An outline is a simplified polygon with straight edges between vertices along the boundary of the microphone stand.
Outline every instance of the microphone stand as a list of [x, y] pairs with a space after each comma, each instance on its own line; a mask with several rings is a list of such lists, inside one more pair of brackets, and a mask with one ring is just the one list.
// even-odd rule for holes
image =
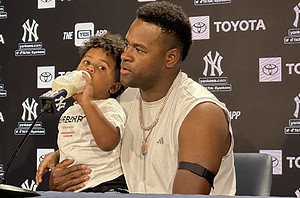
[[4, 197], [30, 197], [39, 196], [41, 195], [36, 192], [18, 187], [6, 184], [6, 176], [13, 161], [19, 152], [22, 147], [24, 143], [28, 137], [32, 129], [39, 118], [43, 113], [48, 112], [51, 108], [51, 102], [49, 101], [50, 102], [47, 101], [43, 108], [41, 110], [37, 117], [35, 118], [33, 122], [30, 126], [26, 134], [25, 135], [17, 148], [14, 152], [9, 161], [5, 171], [4, 171], [3, 175], [0, 179], [0, 192], [1, 198]]

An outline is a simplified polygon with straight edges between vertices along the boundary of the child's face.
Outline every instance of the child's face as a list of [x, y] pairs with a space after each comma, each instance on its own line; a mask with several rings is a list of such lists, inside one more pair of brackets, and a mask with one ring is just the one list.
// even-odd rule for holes
[[104, 51], [100, 48], [90, 48], [86, 53], [80, 62], [77, 68], [77, 70], [84, 70], [88, 72], [91, 76], [91, 78], [93, 86], [93, 99], [105, 99], [110, 97], [110, 95], [113, 91], [115, 82], [114, 77], [115, 62], [112, 57], [107, 55], [105, 51]]

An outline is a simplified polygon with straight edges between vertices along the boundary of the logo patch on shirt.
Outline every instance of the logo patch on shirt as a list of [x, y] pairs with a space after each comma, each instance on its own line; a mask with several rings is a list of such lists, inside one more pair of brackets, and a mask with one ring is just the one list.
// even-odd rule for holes
[[70, 116], [66, 115], [67, 116], [62, 116], [59, 121], [59, 123], [68, 123], [75, 122], [77, 123], [82, 121], [85, 117], [85, 116], [78, 115], [74, 116]]
[[164, 144], [164, 141], [162, 136], [156, 143], [159, 144]]

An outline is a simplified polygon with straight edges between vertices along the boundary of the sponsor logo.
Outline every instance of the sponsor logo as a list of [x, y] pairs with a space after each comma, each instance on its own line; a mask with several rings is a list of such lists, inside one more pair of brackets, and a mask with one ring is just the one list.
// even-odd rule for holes
[[55, 105], [51, 108], [49, 112], [52, 113], [58, 112], [62, 109], [64, 109], [66, 104], [65, 100], [67, 95], [67, 91], [64, 89], [60, 90], [50, 90], [47, 92], [41, 95], [40, 98], [43, 106], [44, 106], [47, 100], [51, 99], [52, 101]]
[[288, 67], [288, 72], [290, 75], [296, 73], [296, 74], [300, 74], [300, 69], [297, 69], [300, 67], [300, 63], [286, 63], [286, 67]]
[[74, 32], [72, 31], [67, 31], [63, 32], [63, 36], [62, 40], [72, 40], [74, 37], [74, 42], [75, 46], [82, 46], [84, 42], [88, 40], [91, 36], [95, 35], [99, 36], [104, 34], [108, 32], [107, 31], [106, 29], [100, 29], [96, 30], [96, 32], [94, 35], [94, 23], [90, 22], [86, 23], [76, 23], [74, 27]]
[[214, 22], [214, 24], [216, 27], [216, 32], [224, 32], [235, 31], [233, 32], [239, 31], [243, 31], [241, 32], [248, 31], [253, 31], [266, 30], [266, 27], [264, 23], [263, 19], [255, 19], [253, 20], [232, 21], [220, 21]]
[[293, 9], [293, 10], [295, 13], [295, 18], [292, 25], [294, 26], [292, 27], [294, 28], [288, 29], [288, 36], [285, 36], [284, 39], [284, 43], [287, 44], [300, 44], [300, 24], [299, 20], [300, 16], [300, 3], [298, 3]]
[[192, 40], [199, 40], [210, 39], [210, 17], [208, 16], [197, 16], [193, 17], [189, 17], [190, 25], [191, 23], [192, 33]]
[[44, 9], [51, 8], [55, 8], [55, 0], [38, 0], [38, 9]]
[[82, 46], [84, 42], [88, 40], [90, 37], [94, 35], [94, 23], [90, 22], [88, 23], [76, 23], [75, 26], [75, 38], [74, 42], [75, 46]]
[[73, 38], [73, 32], [63, 32], [63, 40], [72, 40]]
[[299, 22], [300, 8], [300, 3], [297, 3], [299, 4], [294, 7], [295, 15], [296, 13], [295, 19], [293, 23], [294, 28], [295, 27], [299, 27]]
[[49, 152], [54, 152], [54, 149], [37, 149], [37, 165], [36, 169], [38, 170], [39, 165], [44, 158], [46, 154], [51, 153]]
[[0, 121], [3, 122], [4, 122], [4, 117], [2, 112], [0, 112]]
[[5, 42], [2, 34], [0, 34], [0, 42], [1, 44], [5, 44]]
[[[20, 122], [18, 122], [18, 127], [14, 129], [14, 134], [17, 135], [25, 135], [28, 131], [28, 130], [32, 123], [31, 121], [32, 121], [37, 118], [37, 109], [38, 103], [34, 100], [36, 99], [32, 98], [31, 103], [28, 97], [22, 104], [23, 110], [22, 116], [21, 117], [22, 121]], [[32, 129], [30, 133], [30, 135], [43, 135], [45, 134], [45, 130], [46, 129], [42, 128], [42, 122], [38, 121], [39, 122], [36, 122]]]
[[15, 55], [16, 57], [25, 56], [42, 56], [46, 54], [46, 50], [43, 47], [43, 46], [42, 42], [37, 42], [39, 38], [37, 33], [37, 29], [39, 25], [33, 18], [31, 25], [29, 19], [27, 19], [25, 23], [24, 22], [22, 26], [23, 28], [23, 34], [22, 39], [23, 43], [19, 43], [18, 48], [18, 50], [15, 50]]
[[95, 35], [100, 36], [107, 33], [107, 30], [105, 29], [100, 29], [102, 30], [97, 30], [95, 34]]
[[[7, 12], [4, 11], [4, 6], [0, 6], [0, 21], [2, 19], [6, 19], [7, 17]], [[0, 3], [1, 3], [1, 2], [0, 1]]]
[[208, 74], [209, 67], [210, 69], [211, 67], [209, 76], [216, 76], [215, 71], [217, 71], [219, 77], [220, 76], [224, 73], [223, 72], [221, 66], [221, 62], [223, 58], [223, 57], [220, 53], [216, 51], [216, 54], [214, 58], [212, 56], [211, 50], [203, 59], [205, 62], [205, 68], [202, 75], [207, 76]]
[[4, 167], [2, 163], [0, 165], [0, 177], [3, 178], [4, 172]]
[[241, 111], [229, 111], [229, 116], [231, 120], [237, 120], [241, 115]]
[[293, 115], [294, 117], [293, 119], [289, 119], [289, 126], [284, 128], [284, 133], [287, 134], [300, 134], [300, 121], [299, 116], [300, 100], [300, 92], [298, 95], [294, 97], [295, 107], [296, 105], [295, 110]]
[[293, 167], [300, 168], [300, 157], [286, 157], [287, 161], [288, 159], [289, 167], [290, 169], [295, 168]]
[[[213, 22], [213, 23], [215, 27], [215, 32], [220, 33], [220, 32], [224, 32], [226, 33], [232, 31], [236, 32], [255, 31], [265, 31], [266, 29], [265, 23], [264, 23], [263, 19], [250, 19], [252, 20], [224, 21], [217, 21]], [[192, 16], [194, 17], [189, 17], [190, 25], [191, 23], [192, 35], [192, 39], [195, 40], [199, 40], [210, 39], [210, 16]]]
[[27, 116], [27, 120], [30, 121], [34, 120], [37, 116], [37, 112], [36, 112], [38, 104], [34, 99], [32, 99], [30, 104], [29, 99], [28, 97], [22, 104], [23, 109], [22, 120], [25, 121], [26, 119], [26, 114]]
[[58, 71], [58, 76], [62, 76], [65, 75], [66, 72], [64, 71], [60, 71], [59, 73]]
[[281, 74], [281, 57], [271, 57], [269, 58], [259, 58], [259, 82], [281, 82], [282, 79]]
[[213, 92], [218, 92], [231, 91], [232, 89], [232, 85], [228, 83], [227, 77], [220, 77], [223, 73], [221, 66], [221, 62], [223, 58], [223, 57], [217, 50], [214, 57], [213, 58], [212, 53], [210, 50], [208, 53], [203, 59], [205, 63], [205, 68], [202, 74], [206, 77], [201, 77], [198, 79], [198, 83], [199, 83], [210, 91]]
[[199, 5], [207, 5], [222, 4], [226, 4], [231, 3], [231, 0], [194, 0], [194, 5], [198, 6]]
[[37, 186], [35, 182], [36, 181], [31, 180], [30, 184], [29, 181], [29, 179], [28, 179], [20, 186], [24, 189], [31, 190], [32, 191], [36, 191]]
[[164, 144], [164, 140], [162, 136], [156, 143], [159, 144]]
[[300, 197], [300, 188], [296, 190], [295, 193], [296, 197]]
[[59, 119], [59, 123], [77, 123], [82, 121], [85, 117], [86, 116], [77, 115], [73, 115], [75, 116], [63, 116]]
[[52, 87], [52, 83], [55, 77], [55, 66], [41, 66], [37, 67], [37, 88], [50, 88]]
[[39, 76], [39, 79], [40, 81], [46, 83], [44, 82], [49, 82], [53, 79], [53, 75], [49, 72], [45, 71], [46, 72], [42, 72]]
[[24, 32], [23, 30], [23, 34], [22, 41], [25, 42], [26, 42], [26, 38], [28, 38], [27, 40], [28, 42], [32, 42], [34, 38], [34, 41], [37, 41], [39, 38], [37, 34], [37, 29], [39, 25], [33, 18], [32, 23], [30, 26], [30, 22], [28, 18], [27, 21], [22, 25]]
[[272, 156], [273, 171], [273, 175], [282, 175], [282, 150], [261, 150], [258, 152], [268, 154]]
[[300, 94], [299, 92], [298, 96], [295, 97], [294, 100], [296, 104], [296, 108], [294, 114], [294, 115], [297, 119], [299, 116], [299, 107], [300, 101], [299, 96], [300, 98]]
[[3, 97], [7, 97], [7, 92], [4, 88], [4, 84], [0, 84], [0, 98]]

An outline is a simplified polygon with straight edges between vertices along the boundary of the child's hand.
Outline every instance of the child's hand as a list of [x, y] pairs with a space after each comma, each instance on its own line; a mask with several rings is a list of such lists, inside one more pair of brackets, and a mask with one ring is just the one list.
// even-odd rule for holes
[[83, 72], [82, 75], [85, 78], [86, 82], [85, 88], [83, 92], [81, 93], [77, 93], [72, 96], [81, 106], [83, 103], [90, 102], [93, 98], [93, 87], [91, 79], [88, 75]]
[[38, 169], [36, 173], [36, 184], [39, 185], [42, 181], [42, 175], [50, 169], [52, 169], [59, 161], [59, 153], [57, 150], [56, 152], [52, 152], [47, 154], [39, 165]]

